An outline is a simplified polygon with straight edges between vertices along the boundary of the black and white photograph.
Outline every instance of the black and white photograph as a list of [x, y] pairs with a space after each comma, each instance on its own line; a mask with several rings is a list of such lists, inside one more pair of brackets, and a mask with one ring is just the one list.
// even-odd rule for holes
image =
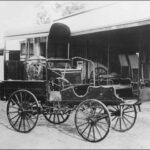
[[150, 1], [73, 1], [0, 1], [0, 149], [150, 149]]

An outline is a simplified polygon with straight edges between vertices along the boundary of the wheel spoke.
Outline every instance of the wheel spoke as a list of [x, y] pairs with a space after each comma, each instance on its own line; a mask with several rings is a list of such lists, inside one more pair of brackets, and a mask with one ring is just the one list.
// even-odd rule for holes
[[101, 109], [98, 113], [97, 115], [101, 114], [102, 110], [103, 111], [102, 107]]
[[13, 125], [14, 127], [16, 125], [21, 116], [19, 116]]
[[125, 114], [124, 115], [131, 118], [133, 118], [135, 117]]
[[9, 112], [9, 114], [14, 113], [18, 113], [18, 111], [11, 111], [13, 112]]
[[64, 117], [63, 114], [60, 113], [61, 116], [64, 121]]
[[52, 115], [53, 114], [50, 114], [49, 119], [50, 121], [50, 119]]
[[118, 116], [113, 116], [115, 117], [111, 120], [114, 121], [117, 117]]
[[91, 131], [92, 126], [90, 124], [90, 128], [88, 133], [88, 137], [87, 137], [88, 139]]
[[97, 107], [94, 107], [93, 115], [97, 114], [96, 113], [96, 111]]
[[104, 124], [104, 125], [108, 126], [108, 123], [103, 122], [99, 121], [100, 124]]
[[132, 111], [125, 111], [122, 113], [126, 113], [135, 112], [134, 110]]
[[122, 129], [121, 118], [119, 118], [120, 126], [120, 131]]
[[127, 123], [128, 121], [131, 125], [132, 123], [124, 116], [123, 116], [126, 121], [127, 119]]
[[112, 107], [116, 110], [118, 110], [118, 108], [116, 108], [116, 107], [112, 105]]
[[92, 126], [93, 128], [93, 136], [95, 142], [95, 133], [94, 126]]
[[111, 113], [117, 111], [115, 110], [109, 109], [109, 113], [110, 111]]
[[123, 117], [122, 118], [123, 122], [126, 128], [127, 128], [127, 125]]
[[36, 111], [32, 109], [29, 109], [22, 111], [25, 112], [29, 114], [32, 114], [36, 112]]
[[100, 120], [108, 118], [108, 114], [102, 114], [104, 115], [97, 119]]
[[86, 115], [84, 116], [87, 117], [91, 114], [88, 112], [83, 112], [82, 110], [82, 114]]
[[15, 94], [16, 99], [18, 103], [19, 108], [21, 106], [18, 96]]
[[89, 108], [85, 108], [87, 109], [81, 110], [79, 111], [84, 114], [86, 116], [90, 115], [89, 114], [89, 111], [86, 110]]
[[19, 106], [18, 108], [13, 106], [10, 106], [10, 108], [13, 108], [18, 110]]
[[12, 103], [15, 103], [19, 108], [20, 106], [15, 100], [11, 98]]
[[79, 117], [76, 119], [82, 120], [86, 120], [86, 118], [79, 118]]
[[128, 109], [130, 109], [130, 107], [129, 106], [125, 106], [127, 107], [123, 109], [124, 111]]
[[89, 123], [88, 122], [84, 122], [86, 123], [83, 123], [77, 126], [80, 127], [84, 125]]
[[31, 117], [27, 117], [29, 118], [29, 121], [30, 119], [33, 125], [34, 123], [34, 122]]
[[24, 131], [26, 131], [25, 123], [25, 119], [23, 119], [23, 123]]
[[88, 124], [84, 130], [83, 130], [81, 134], [83, 134], [89, 126], [91, 124]]
[[114, 127], [115, 129], [118, 122], [119, 118], [118, 117], [115, 123]]
[[53, 122], [55, 122], [55, 112], [54, 115]]
[[[116, 107], [117, 107], [117, 110], [120, 110], [121, 108], [120, 109], [118, 105]], [[121, 107], [121, 106], [120, 106]]]
[[20, 115], [18, 114], [14, 116], [12, 117], [14, 118], [10, 118], [10, 121]]
[[29, 123], [28, 119], [25, 115], [25, 118], [29, 127], [30, 130], [31, 127]]
[[22, 123], [22, 117], [19, 124], [19, 127], [18, 129], [19, 131]]
[[60, 122], [59, 115], [57, 113], [58, 122]]
[[97, 126], [95, 124], [96, 129], [98, 132], [101, 138], [102, 138], [102, 136]]
[[102, 125], [101, 125], [97, 123], [97, 126], [101, 128], [105, 133], [106, 131], [107, 130], [103, 128]]

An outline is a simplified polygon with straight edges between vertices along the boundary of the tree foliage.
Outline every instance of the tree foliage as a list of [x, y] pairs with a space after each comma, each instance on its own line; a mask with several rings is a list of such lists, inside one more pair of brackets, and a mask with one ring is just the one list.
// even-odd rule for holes
[[37, 8], [37, 15], [36, 13], [37, 19], [37, 24], [46, 24], [51, 22], [52, 20], [66, 16], [76, 12], [80, 11], [86, 7], [86, 3], [82, 1], [45, 1], [47, 2], [40, 3], [38, 7]]
[[57, 11], [61, 10], [61, 13], [62, 17], [66, 16], [81, 10], [85, 7], [85, 3], [82, 2], [82, 3], [79, 1], [73, 1], [67, 2], [68, 1], [61, 3], [60, 2], [56, 2], [55, 6]]
[[40, 10], [37, 14], [37, 21], [36, 19], [37, 23], [38, 24], [46, 24], [51, 22], [51, 19], [49, 15], [48, 16], [48, 11], [47, 10], [43, 8], [43, 9]]

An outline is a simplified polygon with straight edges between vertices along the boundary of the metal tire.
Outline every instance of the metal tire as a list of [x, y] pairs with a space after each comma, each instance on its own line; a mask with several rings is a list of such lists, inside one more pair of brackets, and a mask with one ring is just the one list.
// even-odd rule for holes
[[[112, 106], [108, 106], [108, 108], [110, 112], [112, 119], [112, 129], [119, 132], [124, 132], [129, 130], [134, 126], [137, 116], [137, 112], [135, 106], [131, 105], [125, 105], [119, 106], [116, 105]], [[122, 115], [120, 115], [120, 109], [122, 106]]]
[[35, 96], [30, 91], [24, 90], [18, 90], [14, 92], [10, 95], [10, 96], [8, 100], [7, 107], [7, 117], [10, 124], [16, 131], [23, 133], [27, 133], [31, 131], [35, 126], [37, 124], [39, 113], [38, 114], [39, 106], [38, 102]]
[[[90, 142], [98, 142], [104, 139], [108, 134], [110, 129], [111, 123], [110, 115], [108, 110], [106, 106], [101, 102], [97, 100], [93, 99], [89, 99], [84, 101], [79, 104], [76, 110], [75, 117], [75, 125], [78, 132], [82, 137], [84, 139]], [[85, 132], [88, 131], [88, 133]]]

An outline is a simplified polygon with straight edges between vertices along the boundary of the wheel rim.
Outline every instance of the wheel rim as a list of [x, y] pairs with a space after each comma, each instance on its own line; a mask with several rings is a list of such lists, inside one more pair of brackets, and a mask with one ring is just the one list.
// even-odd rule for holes
[[109, 132], [110, 125], [111, 121], [110, 120], [110, 116], [108, 111], [105, 105], [99, 101], [95, 100], [87, 100], [83, 102], [77, 107], [77, 108], [75, 116], [75, 122], [76, 128], [79, 134], [86, 140], [90, 142], [98, 142], [102, 140], [106, 137]]
[[[123, 106], [109, 106], [109, 110], [111, 114], [112, 118], [112, 129], [113, 129], [120, 132], [124, 132], [132, 128], [135, 123], [137, 117], [137, 113], [135, 107], [131, 105], [129, 106], [130, 105], [125, 105]], [[122, 116], [121, 113], [121, 108], [122, 110]]]
[[37, 101], [35, 97], [31, 92], [24, 90], [20, 90], [15, 92], [9, 97], [7, 107], [7, 116], [10, 124], [15, 130], [19, 132], [26, 133], [32, 130], [35, 126], [37, 122], [38, 118], [38, 105]]
[[43, 113], [45, 114], [43, 114], [47, 121], [49, 121], [51, 123], [55, 124], [59, 124], [64, 123], [68, 119], [70, 115], [70, 111], [68, 111], [68, 107], [64, 105], [63, 105], [59, 102], [52, 102], [48, 103], [44, 106], [42, 107], [47, 111]]

